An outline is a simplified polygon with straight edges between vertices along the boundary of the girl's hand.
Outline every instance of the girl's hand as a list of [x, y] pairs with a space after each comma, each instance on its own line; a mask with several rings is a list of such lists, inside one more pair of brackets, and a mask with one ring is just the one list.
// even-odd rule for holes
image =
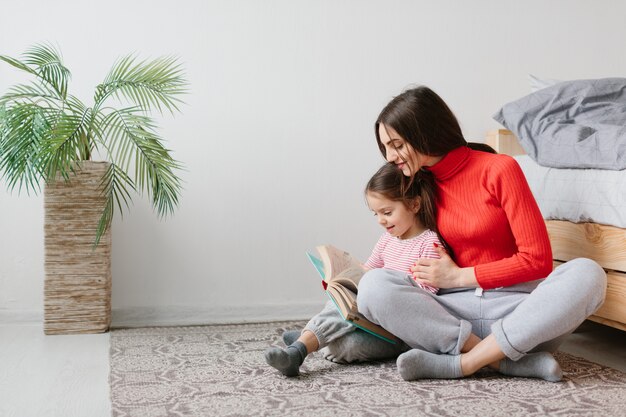
[[[459, 268], [442, 246], [435, 246], [435, 250], [440, 254], [440, 259], [428, 258], [421, 258], [417, 260], [414, 266], [410, 268], [413, 277], [418, 283], [422, 283], [431, 286], [441, 288], [455, 288], [465, 286], [462, 282], [463, 274], [462, 273], [463, 269]], [[473, 267], [471, 269], [473, 276]]]

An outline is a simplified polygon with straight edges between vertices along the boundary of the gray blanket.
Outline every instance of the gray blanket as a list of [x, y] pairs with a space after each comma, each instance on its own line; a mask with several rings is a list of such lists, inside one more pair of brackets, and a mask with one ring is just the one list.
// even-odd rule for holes
[[620, 170], [626, 169], [626, 78], [607, 78], [603, 79], [566, 81], [542, 89], [505, 105], [492, 117], [515, 134], [530, 157], [543, 166], [562, 168], [590, 168]]

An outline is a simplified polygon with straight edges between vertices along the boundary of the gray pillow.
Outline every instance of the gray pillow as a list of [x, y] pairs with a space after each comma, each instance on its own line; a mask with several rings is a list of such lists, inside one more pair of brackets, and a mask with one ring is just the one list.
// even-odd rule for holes
[[620, 170], [626, 169], [626, 78], [607, 78], [601, 79], [566, 81], [544, 88], [510, 103], [506, 104], [492, 117], [515, 134], [530, 157], [543, 166], [562, 168], [590, 168]]

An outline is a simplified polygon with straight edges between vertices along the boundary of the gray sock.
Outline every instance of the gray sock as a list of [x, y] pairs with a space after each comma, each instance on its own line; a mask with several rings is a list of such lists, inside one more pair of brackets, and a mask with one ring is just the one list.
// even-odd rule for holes
[[295, 376], [299, 375], [299, 367], [303, 362], [307, 355], [307, 351], [306, 346], [302, 343], [297, 341], [283, 349], [278, 347], [271, 347], [265, 351], [265, 358], [267, 363], [281, 372], [284, 376]]
[[301, 331], [297, 330], [288, 330], [290, 331], [285, 331], [282, 335], [282, 339], [284, 343], [288, 346], [294, 343], [300, 337], [301, 333]]
[[463, 377], [461, 368], [460, 355], [435, 354], [417, 349], [413, 349], [400, 355], [397, 360], [398, 371], [403, 379], [409, 381], [418, 379], [439, 378], [445, 379], [454, 378], [459, 378]]
[[554, 359], [553, 355], [547, 352], [529, 353], [517, 361], [506, 358], [499, 362], [499, 372], [505, 375], [523, 377], [527, 377], [540, 378], [552, 382], [557, 382], [561, 380], [562, 376], [562, 371], [558, 362]]

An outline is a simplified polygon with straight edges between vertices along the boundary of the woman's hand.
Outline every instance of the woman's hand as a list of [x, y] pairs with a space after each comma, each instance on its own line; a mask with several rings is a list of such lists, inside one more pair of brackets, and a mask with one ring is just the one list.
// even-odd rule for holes
[[431, 286], [441, 288], [476, 287], [477, 284], [473, 268], [461, 268], [456, 265], [444, 248], [436, 245], [435, 249], [441, 257], [439, 259], [429, 258], [421, 258], [417, 260], [414, 266], [410, 268], [413, 277], [418, 283], [422, 283]]

